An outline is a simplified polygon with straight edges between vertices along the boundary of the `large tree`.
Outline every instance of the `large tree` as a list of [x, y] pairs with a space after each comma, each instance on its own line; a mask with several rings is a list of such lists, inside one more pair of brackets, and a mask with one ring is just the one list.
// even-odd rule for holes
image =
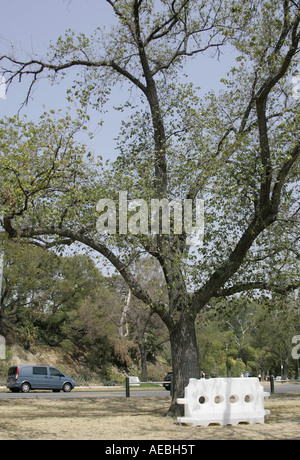
[[[78, 80], [68, 92], [68, 99], [78, 98], [84, 110], [90, 106], [101, 108], [116, 85], [125, 81], [142, 96], [136, 111], [132, 99], [125, 106], [133, 111], [130, 120], [124, 123], [119, 142], [118, 159], [100, 173], [89, 165], [83, 151], [74, 141], [74, 127], [69, 117], [55, 121], [45, 115], [38, 127], [17, 118], [3, 121], [1, 127], [1, 199], [3, 206], [0, 224], [10, 238], [23, 238], [45, 246], [78, 242], [103, 255], [121, 274], [136, 297], [143, 301], [164, 321], [170, 332], [175, 389], [172, 411], [190, 377], [200, 377], [195, 328], [195, 318], [212, 298], [254, 289], [267, 289], [282, 292], [292, 290], [299, 283], [299, 220], [298, 198], [299, 194], [299, 107], [292, 95], [291, 76], [295, 74], [300, 35], [300, 1], [286, 0], [219, 1], [183, 0], [107, 0], [119, 23], [108, 33], [98, 30], [90, 37], [69, 31], [51, 47], [47, 58], [25, 61], [15, 56], [2, 56], [1, 63], [8, 83], [30, 77], [27, 101], [33, 86], [41, 75], [57, 76], [72, 68], [79, 69]], [[129, 200], [138, 199], [188, 199], [205, 198], [205, 234], [202, 247], [190, 251], [186, 231], [179, 235], [174, 231], [156, 234], [98, 235], [96, 229], [96, 203], [101, 198], [118, 199], [118, 191], [127, 191]], [[182, 83], [182, 70], [190, 56], [199, 58], [199, 80], [205, 77], [205, 68], [200, 58], [203, 53], [218, 54], [225, 47], [236, 53], [236, 63], [228, 76], [224, 75], [224, 91], [218, 95], [211, 93], [200, 99], [192, 85]], [[140, 284], [131, 267], [131, 262], [145, 252], [158, 261], [165, 280], [166, 289], [151, 294]]]

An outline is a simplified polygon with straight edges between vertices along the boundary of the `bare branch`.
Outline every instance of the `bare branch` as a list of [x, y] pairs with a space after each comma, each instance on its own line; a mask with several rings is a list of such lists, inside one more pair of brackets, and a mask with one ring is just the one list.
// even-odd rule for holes
[[175, 25], [178, 23], [180, 14], [190, 1], [191, 0], [186, 0], [180, 5], [179, 10], [175, 11], [174, 6], [174, 1], [172, 5], [172, 10], [173, 14], [161, 24], [156, 27], [147, 38], [144, 43], [146, 47], [152, 40], [156, 40], [165, 36], [169, 34]]
[[38, 79], [37, 77], [45, 71], [50, 70], [56, 74], [61, 71], [74, 67], [95, 68], [110, 68], [130, 81], [145, 93], [146, 89], [139, 79], [137, 78], [124, 68], [112, 60], [108, 61], [104, 60], [98, 61], [83, 60], [77, 59], [61, 64], [54, 64], [43, 62], [39, 60], [33, 60], [26, 62], [19, 61], [9, 57], [10, 56], [2, 56], [0, 59], [0, 63], [4, 62], [4, 60], [8, 60], [13, 65], [17, 66], [17, 70], [5, 69], [2, 65], [3, 75], [10, 75], [7, 79], [7, 84], [10, 85], [14, 80], [18, 78], [19, 82], [21, 81], [23, 76], [32, 76], [33, 78], [28, 91], [24, 104], [28, 103], [34, 85]]
[[300, 38], [300, 32], [298, 29], [300, 21], [300, 14], [298, 13], [294, 22], [290, 27], [289, 30], [284, 30], [273, 51], [270, 56], [271, 58], [277, 55], [284, 43], [285, 39], [290, 32], [291, 34], [291, 43], [289, 48], [280, 66], [277, 70], [273, 69], [270, 73], [270, 75], [265, 81], [259, 90], [256, 95], [256, 99], [260, 101], [266, 100], [270, 92], [278, 82], [286, 73], [289, 67], [293, 57], [295, 56], [298, 51], [298, 49]]
[[[64, 240], [69, 246], [73, 242], [79, 242], [103, 255], [108, 260], [109, 260], [122, 276], [135, 296], [149, 306], [166, 322], [171, 326], [173, 321], [166, 309], [164, 304], [153, 302], [149, 295], [141, 286], [131, 273], [127, 265], [122, 262], [109, 248], [102, 243], [98, 242], [79, 232], [59, 227], [35, 228], [22, 229], [20, 232], [13, 228], [11, 219], [4, 219], [4, 228], [11, 238], [19, 237], [30, 240], [32, 244], [40, 244], [39, 237], [43, 236], [52, 235], [61, 237], [64, 239], [59, 239], [55, 244], [61, 244]], [[50, 247], [48, 242], [46, 247]]]
[[274, 186], [271, 203], [275, 210], [278, 210], [282, 190], [285, 180], [293, 166], [300, 157], [300, 142], [294, 147], [292, 152], [288, 156], [288, 160], [284, 163], [279, 172]]

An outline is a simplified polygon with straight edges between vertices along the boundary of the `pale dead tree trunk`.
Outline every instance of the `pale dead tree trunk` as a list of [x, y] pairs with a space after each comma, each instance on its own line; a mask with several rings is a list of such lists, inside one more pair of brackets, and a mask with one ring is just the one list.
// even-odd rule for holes
[[[129, 333], [127, 319], [127, 314], [129, 310], [132, 297], [132, 292], [133, 291], [129, 290], [126, 303], [122, 311], [121, 317], [120, 321], [119, 332], [120, 337], [127, 337]], [[124, 331], [125, 328], [125, 333]]]

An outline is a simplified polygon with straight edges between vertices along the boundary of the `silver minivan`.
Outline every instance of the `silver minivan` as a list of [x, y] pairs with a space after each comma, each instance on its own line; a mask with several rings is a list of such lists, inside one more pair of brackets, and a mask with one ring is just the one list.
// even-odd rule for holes
[[72, 391], [75, 385], [73, 379], [67, 376], [57, 369], [49, 366], [35, 366], [22, 365], [18, 366], [13, 366], [9, 368], [6, 386], [13, 392], [17, 392], [20, 391], [27, 394], [30, 390], [51, 390], [55, 392], [63, 391], [68, 392]]

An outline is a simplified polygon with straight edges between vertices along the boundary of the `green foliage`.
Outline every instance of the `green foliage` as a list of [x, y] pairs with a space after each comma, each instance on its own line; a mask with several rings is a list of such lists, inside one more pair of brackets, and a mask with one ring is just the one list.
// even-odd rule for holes
[[253, 375], [263, 374], [264, 375], [271, 374], [294, 378], [297, 373], [297, 363], [291, 358], [292, 344], [292, 338], [300, 329], [300, 313], [298, 303], [294, 293], [285, 297], [261, 298], [257, 300], [244, 296], [240, 296], [225, 300], [219, 300], [209, 309], [205, 312], [197, 327], [200, 359], [201, 367], [204, 372], [211, 374], [238, 376], [246, 371]]

